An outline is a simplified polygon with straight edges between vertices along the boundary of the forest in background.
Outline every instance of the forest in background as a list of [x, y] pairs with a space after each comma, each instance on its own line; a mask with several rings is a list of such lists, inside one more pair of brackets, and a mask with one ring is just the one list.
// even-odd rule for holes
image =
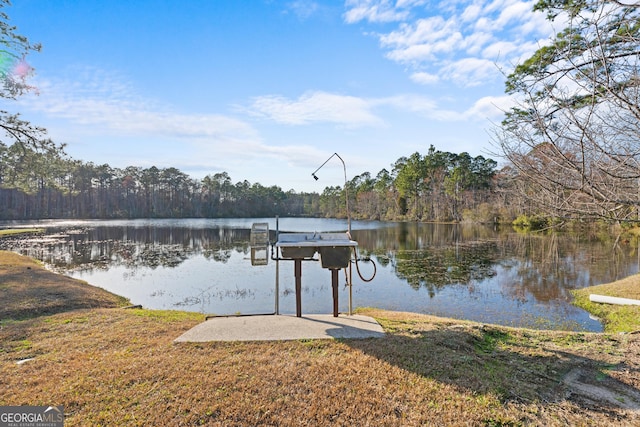
[[516, 212], [507, 209], [509, 199], [498, 180], [495, 161], [482, 156], [472, 157], [467, 153], [458, 154], [440, 151], [431, 145], [426, 154], [414, 153], [408, 157], [402, 157], [375, 175], [365, 172], [355, 176], [343, 186], [327, 186], [321, 194], [284, 190], [276, 185], [268, 187], [245, 180], [234, 183], [226, 172], [218, 172], [197, 180], [175, 168], [140, 167], [132, 166], [123, 169], [71, 159], [60, 149], [35, 151], [14, 145], [10, 147], [0, 145], [0, 220], [13, 220], [60, 218], [192, 218], [298, 216], [347, 217], [346, 198], [348, 194], [350, 217], [360, 219], [438, 221], [511, 221]]

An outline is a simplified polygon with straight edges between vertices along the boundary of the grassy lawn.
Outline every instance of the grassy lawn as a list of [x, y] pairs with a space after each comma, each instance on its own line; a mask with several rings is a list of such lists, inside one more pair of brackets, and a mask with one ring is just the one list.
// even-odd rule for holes
[[0, 250], [0, 297], [4, 303], [0, 316], [0, 405], [64, 405], [66, 426], [156, 425], [271, 426], [385, 426], [464, 425], [493, 426], [636, 425], [640, 424], [640, 338], [637, 334], [581, 333], [519, 329], [368, 308], [359, 312], [376, 318], [387, 332], [385, 338], [357, 340], [305, 340], [270, 342], [173, 343], [174, 338], [205, 319], [198, 313], [121, 308], [128, 303], [116, 296], [73, 279], [47, 272], [28, 258]]
[[45, 229], [41, 228], [19, 228], [15, 229], [0, 229], [0, 237], [21, 234], [31, 234], [44, 233]]
[[634, 305], [619, 305], [596, 303], [589, 301], [589, 295], [594, 294], [640, 300], [640, 273], [614, 282], [595, 286], [574, 291], [575, 301], [576, 305], [583, 308], [603, 320], [606, 332], [627, 332], [640, 331], [640, 306]]

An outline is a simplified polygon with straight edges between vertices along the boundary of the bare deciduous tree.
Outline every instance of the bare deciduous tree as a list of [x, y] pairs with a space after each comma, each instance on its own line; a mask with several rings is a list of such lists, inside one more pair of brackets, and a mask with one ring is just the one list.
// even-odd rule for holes
[[530, 58], [518, 66], [507, 78], [506, 92], [518, 97], [519, 104], [508, 112], [494, 140], [504, 156], [518, 170], [518, 178], [525, 183], [519, 187], [527, 191], [527, 197], [547, 215], [575, 218], [602, 218], [620, 220], [638, 219], [640, 203], [640, 2], [589, 0], [574, 1], [560, 0], [542, 0], [534, 8], [546, 12], [549, 19], [566, 21], [566, 28], [557, 34], [550, 44], [542, 47]]

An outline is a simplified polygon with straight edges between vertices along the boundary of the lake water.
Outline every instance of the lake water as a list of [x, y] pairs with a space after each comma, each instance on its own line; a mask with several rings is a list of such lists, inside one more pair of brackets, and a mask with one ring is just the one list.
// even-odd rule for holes
[[[640, 261], [635, 240], [615, 243], [615, 235], [520, 234], [507, 227], [359, 221], [352, 221], [352, 236], [359, 244], [359, 256], [370, 256], [376, 266], [375, 277], [368, 283], [359, 278], [354, 267], [352, 294], [353, 307], [375, 307], [523, 327], [592, 331], [602, 331], [601, 323], [571, 304], [570, 290], [607, 282], [637, 273]], [[295, 314], [295, 282], [293, 261], [268, 262], [266, 266], [251, 266], [250, 227], [255, 222], [268, 222], [274, 239], [276, 218], [260, 219], [200, 219], [77, 221], [42, 221], [26, 223], [0, 223], [2, 227], [34, 226], [47, 228], [44, 235], [0, 239], [0, 248], [12, 250], [41, 260], [56, 270], [129, 298], [132, 303], [155, 309], [178, 309], [213, 314], [245, 314], [272, 313], [275, 309], [276, 263], [279, 270], [279, 313]], [[331, 313], [333, 306], [330, 270], [322, 269], [319, 262], [302, 262], [302, 314]], [[325, 219], [279, 218], [278, 225], [280, 232], [344, 232], [347, 228], [346, 221]], [[349, 294], [345, 274], [340, 271], [339, 310], [348, 313]], [[361, 274], [367, 280], [374, 272], [373, 263], [359, 262]]]

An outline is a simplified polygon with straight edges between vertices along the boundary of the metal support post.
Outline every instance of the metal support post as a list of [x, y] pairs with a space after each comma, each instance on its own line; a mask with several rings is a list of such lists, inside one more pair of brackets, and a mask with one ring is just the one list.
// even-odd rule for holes
[[339, 312], [338, 295], [339, 269], [331, 269], [332, 280], [333, 296], [333, 316], [338, 318]]
[[347, 279], [349, 292], [348, 311], [348, 315], [351, 316], [352, 314], [352, 263], [353, 262], [349, 261], [348, 275]]
[[297, 257], [294, 261], [295, 288], [296, 298], [296, 316], [301, 318], [301, 287], [302, 265], [302, 260]]

